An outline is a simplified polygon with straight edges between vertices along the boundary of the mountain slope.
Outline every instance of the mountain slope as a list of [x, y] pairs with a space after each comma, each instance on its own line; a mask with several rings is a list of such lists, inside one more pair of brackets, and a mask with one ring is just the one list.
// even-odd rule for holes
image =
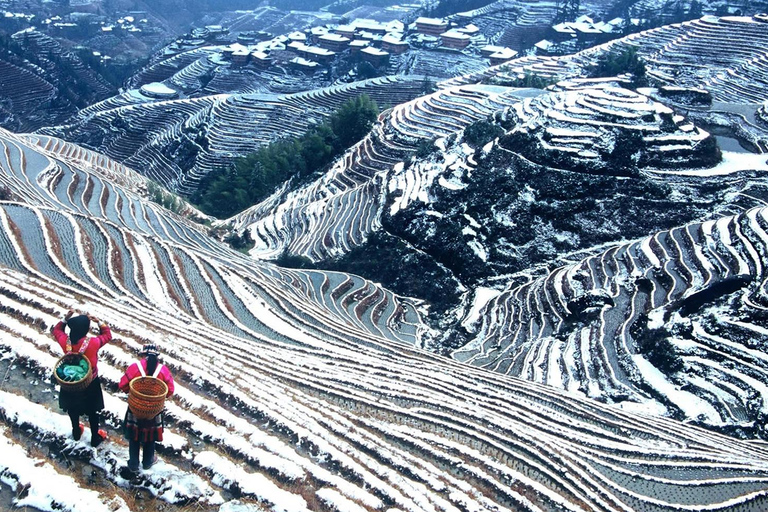
[[490, 302], [470, 343], [453, 353], [458, 360], [615, 402], [658, 402], [657, 408], [669, 408], [678, 417], [735, 433], [741, 427], [748, 436], [756, 436], [764, 427], [768, 359], [764, 356], [765, 333], [761, 326], [766, 313], [765, 267], [768, 211], [761, 207], [739, 215], [701, 223], [693, 223], [640, 240], [619, 245], [554, 270], [521, 285], [511, 285]]
[[[171, 430], [162, 450], [162, 461], [133, 484], [170, 503], [210, 510], [239, 497], [271, 510], [607, 510], [757, 510], [768, 505], [768, 450], [761, 444], [735, 440], [666, 419], [642, 417], [548, 388], [483, 370], [413, 348], [421, 325], [409, 302], [354, 276], [326, 272], [294, 271], [255, 262], [200, 238], [182, 218], [146, 207], [138, 195], [111, 185], [95, 159], [86, 168], [42, 153], [25, 139], [4, 133], [5, 166], [13, 169], [6, 184], [16, 197], [30, 197], [29, 202], [0, 202], [0, 294], [0, 346], [8, 379], [0, 393], [3, 424], [0, 464], [3, 481], [19, 490], [17, 502], [45, 509], [76, 509], [87, 498], [95, 509], [129, 510], [124, 494], [109, 489], [128, 487], [119, 470], [128, 452], [116, 431], [97, 451], [68, 438], [66, 419], [58, 410], [46, 379], [58, 351], [47, 331], [70, 306], [85, 309], [114, 325], [116, 341], [105, 348], [99, 371], [105, 381], [108, 417], [113, 426], [126, 404], [115, 388], [118, 377], [146, 340], [160, 341], [165, 360], [177, 377], [178, 391], [167, 407]], [[88, 467], [89, 479], [75, 483], [64, 497], [47, 484], [55, 475], [69, 474], [65, 461], [75, 468]], [[80, 192], [82, 183], [104, 184], [105, 190], [96, 196]], [[39, 443], [44, 452], [26, 452], [23, 446]], [[53, 169], [62, 174], [59, 180], [47, 180]]]
[[329, 115], [349, 98], [366, 93], [381, 106], [401, 103], [419, 95], [423, 85], [423, 78], [402, 76], [377, 78], [351, 84], [287, 95], [265, 94], [226, 94], [158, 101], [144, 96], [137, 90], [131, 90], [85, 108], [66, 125], [41, 129], [40, 133], [59, 137], [97, 149], [107, 156], [132, 167], [170, 190], [190, 194], [195, 191], [198, 180], [213, 170], [231, 165], [236, 157], [243, 156], [278, 138], [300, 135]]

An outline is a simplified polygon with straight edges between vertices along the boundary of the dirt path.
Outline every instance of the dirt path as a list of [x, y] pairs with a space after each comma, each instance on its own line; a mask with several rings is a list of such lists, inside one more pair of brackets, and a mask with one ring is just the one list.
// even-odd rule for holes
[[[208, 506], [199, 503], [176, 505], [158, 500], [146, 487], [146, 483], [141, 476], [121, 487], [115, 483], [115, 476], [92, 464], [93, 450], [86, 443], [73, 448], [64, 444], [71, 434], [63, 431], [60, 438], [41, 437], [33, 428], [28, 429], [9, 425], [8, 432], [10, 437], [26, 449], [31, 456], [44, 460], [54, 466], [59, 473], [71, 476], [82, 486], [98, 492], [107, 497], [117, 495], [123, 498], [133, 511], [145, 512], [166, 511], [189, 511], [212, 512], [218, 510], [218, 506]], [[58, 389], [50, 380], [50, 374], [27, 366], [24, 360], [0, 359], [0, 389], [26, 398], [31, 402], [45, 406], [53, 412], [63, 414], [58, 405]], [[121, 437], [119, 420], [102, 415], [102, 427], [109, 433], [109, 442], [127, 449], [127, 443]], [[18, 494], [7, 485], [0, 483], [0, 510], [10, 510], [14, 509], [13, 500]], [[158, 445], [158, 456], [181, 468], [192, 469], [189, 461], [163, 449], [162, 445]], [[207, 448], [201, 439], [189, 439], [192, 444]], [[165, 426], [179, 434], [185, 432], [174, 429], [171, 421]], [[87, 440], [90, 435], [86, 420], [86, 429], [82, 437]], [[0, 422], [7, 423], [4, 418], [0, 416]], [[115, 472], [119, 474], [122, 468], [116, 468]], [[38, 510], [31, 507], [26, 507], [31, 510]]]

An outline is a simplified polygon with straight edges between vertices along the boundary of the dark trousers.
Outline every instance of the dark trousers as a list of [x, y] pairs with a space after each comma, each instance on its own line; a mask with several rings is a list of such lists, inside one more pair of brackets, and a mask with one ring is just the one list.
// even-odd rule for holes
[[[98, 431], [100, 426], [99, 421], [99, 415], [98, 411], [88, 412], [87, 415], [89, 420], [92, 437], [98, 436]], [[79, 439], [80, 435], [79, 424], [79, 420], [80, 414], [70, 409], [71, 410], [67, 411], [71, 421], [73, 436]]]
[[128, 466], [131, 471], [138, 471], [139, 467], [139, 455], [140, 447], [143, 452], [142, 461], [142, 466], [146, 469], [151, 465], [154, 457], [155, 449], [155, 441], [144, 442], [129, 440], [129, 457]]

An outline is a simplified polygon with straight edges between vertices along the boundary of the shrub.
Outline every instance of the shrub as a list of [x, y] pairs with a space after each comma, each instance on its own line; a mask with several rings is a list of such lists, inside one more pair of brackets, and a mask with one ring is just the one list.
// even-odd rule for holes
[[255, 246], [255, 242], [251, 236], [250, 230], [246, 229], [241, 233], [231, 232], [226, 236], [225, 241], [227, 243], [234, 249], [242, 252], [246, 252]]
[[428, 157], [434, 152], [438, 150], [434, 143], [436, 139], [421, 139], [416, 146], [416, 150], [414, 154], [415, 159], [420, 160], [426, 159]]
[[292, 256], [286, 248], [275, 261], [278, 266], [286, 268], [303, 269], [312, 269], [316, 267], [311, 260], [303, 256], [293, 255]]
[[504, 134], [504, 130], [498, 125], [492, 122], [489, 117], [489, 119], [478, 121], [468, 126], [464, 131], [463, 140], [473, 147], [481, 147], [498, 137]]
[[646, 357], [651, 364], [664, 373], [669, 375], [684, 369], [683, 361], [677, 353], [674, 345], [670, 340], [671, 333], [664, 328], [648, 328], [648, 319], [646, 315], [642, 315], [631, 327], [631, 332], [636, 341], [638, 352]]
[[150, 200], [177, 214], [182, 210], [183, 202], [179, 197], [167, 191], [157, 183], [153, 181], [148, 181], [148, 192]]
[[632, 81], [635, 86], [642, 86], [647, 84], [646, 69], [644, 62], [637, 53], [637, 48], [632, 46], [628, 46], [620, 51], [612, 51], [601, 55], [595, 64], [587, 69], [587, 76], [593, 78], [612, 77], [627, 73], [632, 76]]

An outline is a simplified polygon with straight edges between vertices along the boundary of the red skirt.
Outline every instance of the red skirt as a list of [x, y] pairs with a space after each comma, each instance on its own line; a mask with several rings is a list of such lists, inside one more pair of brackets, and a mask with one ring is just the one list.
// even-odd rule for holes
[[138, 441], [143, 443], [163, 440], [163, 430], [164, 426], [163, 419], [163, 414], [161, 413], [151, 419], [146, 420], [142, 419], [137, 419], [128, 407], [124, 420], [123, 427], [123, 434], [125, 439], [129, 441]]

